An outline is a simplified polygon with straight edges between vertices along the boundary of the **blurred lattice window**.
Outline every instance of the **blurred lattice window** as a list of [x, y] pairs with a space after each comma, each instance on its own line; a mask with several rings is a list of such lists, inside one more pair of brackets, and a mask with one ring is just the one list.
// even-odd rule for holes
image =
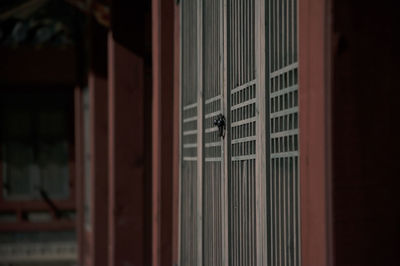
[[3, 198], [9, 200], [26, 200], [37, 199], [43, 196], [43, 192], [53, 199], [66, 199], [69, 195], [69, 183], [70, 171], [69, 167], [70, 143], [70, 119], [71, 113], [67, 102], [69, 98], [59, 93], [53, 92], [49, 94], [37, 93], [3, 93], [1, 108], [1, 173], [3, 184]]

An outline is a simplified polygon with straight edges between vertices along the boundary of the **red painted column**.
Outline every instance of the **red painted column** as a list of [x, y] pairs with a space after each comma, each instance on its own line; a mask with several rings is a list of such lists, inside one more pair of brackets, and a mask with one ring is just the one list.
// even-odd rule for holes
[[160, 153], [162, 149], [161, 144], [161, 121], [162, 109], [161, 105], [162, 97], [161, 86], [162, 82], [161, 77], [162, 70], [161, 66], [161, 51], [162, 45], [160, 44], [161, 38], [161, 5], [160, 0], [152, 0], [152, 40], [153, 86], [152, 115], [152, 265], [160, 265], [160, 255], [161, 222], [161, 179], [161, 163], [162, 157]]
[[91, 232], [89, 242], [91, 249], [90, 253], [91, 259], [91, 265], [96, 266], [107, 265], [108, 257], [107, 248], [108, 250], [108, 236], [107, 232], [108, 226], [108, 222], [107, 218], [108, 212], [108, 139], [108, 94], [107, 79], [91, 71], [89, 77], [90, 117], [90, 126], [91, 156], [90, 165], [91, 169], [90, 173], [91, 195]]
[[173, 229], [172, 227], [173, 234], [172, 257], [173, 265], [178, 265], [179, 248], [178, 243], [179, 245], [179, 149], [179, 133], [180, 125], [179, 127], [180, 119], [180, 15], [179, 17], [180, 11], [179, 5], [175, 5], [174, 10], [174, 78], [173, 115], [173, 184]]
[[149, 265], [145, 260], [145, 214], [144, 203], [145, 154], [144, 87], [144, 60], [116, 42], [110, 32], [108, 42], [108, 65], [109, 113], [109, 233], [109, 266], [132, 265]]
[[152, 229], [152, 259], [153, 265], [172, 265], [173, 231], [173, 159], [173, 155], [174, 111], [174, 41], [174, 2], [170, 1], [152, 0], [152, 39], [153, 93], [152, 116], [152, 143], [153, 147], [152, 158], [152, 187], [153, 202]]
[[83, 190], [84, 186], [83, 177], [83, 137], [82, 104], [82, 97], [81, 88], [77, 85], [74, 90], [74, 119], [75, 141], [75, 156], [76, 164], [75, 169], [76, 183], [76, 209], [77, 213], [76, 224], [76, 230], [78, 246], [78, 265], [84, 265], [84, 219]]
[[302, 265], [318, 266], [333, 265], [332, 252], [331, 207], [332, 203], [331, 192], [331, 151], [330, 136], [331, 132], [330, 93], [331, 88], [330, 73], [331, 69], [330, 56], [330, 36], [331, 32], [330, 21], [330, 0], [303, 0], [299, 2], [299, 61], [300, 81], [299, 85], [300, 99], [300, 144], [301, 228], [301, 251]]

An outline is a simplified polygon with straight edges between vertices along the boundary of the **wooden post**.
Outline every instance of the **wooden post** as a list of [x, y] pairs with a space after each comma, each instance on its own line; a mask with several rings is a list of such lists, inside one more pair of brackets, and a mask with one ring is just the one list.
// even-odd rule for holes
[[332, 245], [331, 228], [331, 197], [330, 126], [331, 122], [330, 105], [330, 40], [330, 0], [319, 1], [315, 0], [298, 1], [299, 5], [299, 61], [300, 81], [299, 85], [300, 105], [300, 151], [301, 223], [301, 253], [302, 265], [317, 265], [324, 266], [333, 264], [331, 249]]
[[172, 178], [173, 186], [173, 200], [172, 204], [173, 216], [172, 223], [173, 221], [173, 236], [172, 259], [173, 265], [178, 265], [179, 255], [179, 192], [179, 163], [180, 157], [179, 139], [180, 103], [180, 15], [179, 17], [180, 11], [179, 5], [175, 5], [174, 10], [174, 82], [173, 109], [173, 180]]
[[108, 204], [108, 147], [107, 143], [108, 137], [108, 122], [107, 81], [105, 77], [102, 77], [92, 72], [89, 76], [90, 118], [90, 126], [91, 156], [90, 165], [91, 169], [90, 174], [90, 184], [92, 188], [91, 203], [92, 208], [91, 212], [91, 239], [89, 240], [91, 247], [91, 265], [96, 266], [107, 265], [107, 224]]
[[152, 30], [153, 92], [152, 117], [152, 146], [153, 150], [152, 155], [152, 197], [153, 201], [152, 226], [152, 259], [153, 265], [172, 265], [172, 260], [173, 208], [172, 204], [173, 194], [173, 155], [173, 130], [174, 110], [173, 106], [174, 84], [174, 9], [174, 5], [173, 1], [152, 0]]
[[74, 115], [75, 137], [75, 155], [76, 165], [75, 169], [76, 181], [76, 206], [77, 214], [76, 225], [78, 248], [78, 265], [84, 265], [84, 226], [83, 215], [84, 211], [83, 198], [83, 164], [82, 166], [83, 158], [83, 136], [82, 109], [82, 97], [81, 88], [77, 85], [74, 90]]
[[109, 235], [109, 266], [130, 265], [150, 265], [145, 260], [145, 210], [144, 206], [145, 150], [144, 89], [144, 60], [116, 42], [110, 32], [108, 40], [108, 53], [109, 117]]

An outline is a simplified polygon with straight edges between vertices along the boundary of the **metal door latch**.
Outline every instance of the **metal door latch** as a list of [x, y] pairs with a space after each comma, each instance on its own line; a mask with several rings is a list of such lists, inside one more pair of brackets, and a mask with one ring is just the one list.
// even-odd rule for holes
[[222, 114], [219, 114], [214, 121], [214, 126], [215, 124], [218, 128], [219, 132], [219, 136], [223, 138], [225, 137], [225, 131], [226, 127], [225, 118]]

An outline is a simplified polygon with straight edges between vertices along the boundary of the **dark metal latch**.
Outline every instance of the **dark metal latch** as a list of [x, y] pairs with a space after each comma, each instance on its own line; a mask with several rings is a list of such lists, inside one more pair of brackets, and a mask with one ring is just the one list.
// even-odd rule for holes
[[214, 121], [214, 126], [215, 124], [218, 128], [219, 132], [219, 136], [223, 138], [225, 137], [225, 131], [226, 127], [225, 118], [222, 114], [219, 114]]

